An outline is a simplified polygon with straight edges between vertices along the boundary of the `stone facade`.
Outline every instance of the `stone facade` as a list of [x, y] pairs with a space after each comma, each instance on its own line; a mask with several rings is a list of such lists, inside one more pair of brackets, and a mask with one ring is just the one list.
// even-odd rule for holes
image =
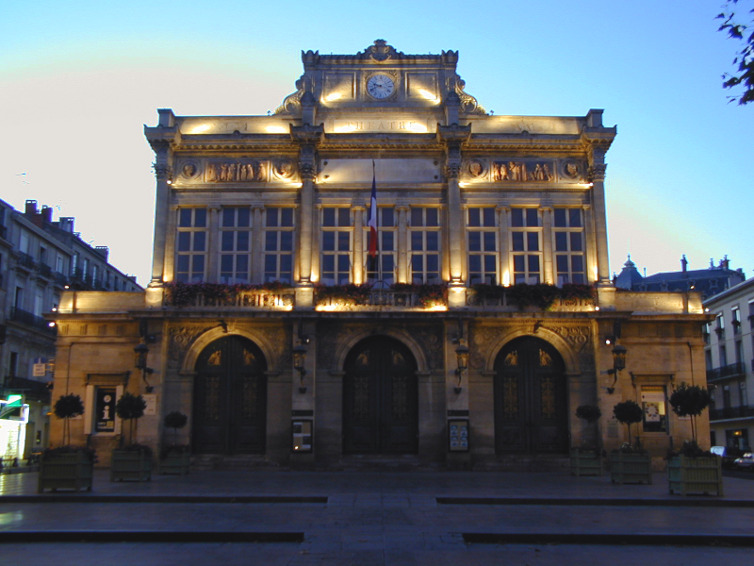
[[[252, 463], [339, 465], [387, 458], [459, 466], [506, 466], [522, 460], [559, 459], [573, 446], [600, 441], [607, 449], [621, 444], [627, 432], [611, 417], [614, 403], [633, 398], [648, 411], [639, 436], [657, 458], [690, 434], [688, 423], [668, 414], [666, 398], [677, 383], [703, 379], [702, 311], [699, 296], [687, 293], [636, 293], [616, 291], [609, 278], [604, 191], [605, 155], [617, 131], [602, 124], [602, 110], [590, 110], [585, 117], [493, 116], [485, 112], [456, 73], [457, 52], [406, 56], [381, 40], [355, 56], [303, 52], [304, 75], [272, 116], [180, 117], [160, 109], [158, 126], [144, 128], [156, 156], [157, 197], [152, 282], [144, 294], [117, 295], [67, 294], [59, 311], [59, 359], [69, 362], [56, 368], [55, 397], [70, 390], [88, 398], [78, 437], [105, 451], [119, 437], [119, 422], [101, 425], [101, 390], [146, 394], [150, 413], [138, 423], [139, 441], [157, 447], [167, 440], [161, 416], [177, 409], [190, 417], [181, 439], [206, 458], [242, 456]], [[603, 416], [593, 428], [575, 418], [576, 406], [599, 404]], [[626, 368], [615, 371], [610, 337], [627, 348]], [[135, 368], [134, 347], [148, 348], [146, 362]]]

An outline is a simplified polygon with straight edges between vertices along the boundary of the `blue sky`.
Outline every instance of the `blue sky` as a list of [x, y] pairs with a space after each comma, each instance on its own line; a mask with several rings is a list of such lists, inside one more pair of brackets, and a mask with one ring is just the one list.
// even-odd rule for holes
[[302, 73], [301, 50], [354, 55], [380, 37], [404, 53], [439, 53], [443, 50], [459, 50], [458, 72], [466, 82], [466, 90], [497, 115], [585, 115], [590, 108], [604, 108], [604, 124], [618, 126], [618, 135], [609, 153], [606, 183], [611, 271], [619, 272], [629, 252], [639, 268], [650, 273], [680, 269], [680, 256], [685, 253], [692, 269], [704, 268], [726, 255], [750, 277], [754, 271], [750, 231], [753, 108], [730, 104], [721, 85], [721, 73], [731, 70], [736, 44], [717, 31], [721, 2], [676, 0], [483, 2], [415, 1], [348, 2], [160, 1], [4, 1], [0, 22], [0, 95], [4, 126], [0, 144], [0, 197], [21, 210], [26, 198], [54, 207], [57, 216], [73, 216], [84, 241], [111, 247], [111, 262], [145, 284], [150, 273], [154, 199], [153, 156], [143, 135], [143, 124], [156, 125], [158, 107], [171, 107], [178, 115], [263, 114], [277, 107]]

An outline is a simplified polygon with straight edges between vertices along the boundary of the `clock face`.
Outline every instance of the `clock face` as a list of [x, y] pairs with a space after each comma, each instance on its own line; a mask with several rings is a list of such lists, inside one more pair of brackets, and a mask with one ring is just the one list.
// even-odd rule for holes
[[367, 91], [369, 95], [376, 99], [384, 99], [390, 96], [394, 92], [395, 86], [393, 80], [388, 76], [384, 74], [375, 74], [370, 77], [367, 82]]

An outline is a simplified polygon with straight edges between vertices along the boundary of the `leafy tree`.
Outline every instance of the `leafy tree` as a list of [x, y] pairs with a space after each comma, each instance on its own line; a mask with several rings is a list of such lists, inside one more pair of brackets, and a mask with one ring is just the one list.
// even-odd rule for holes
[[613, 411], [615, 418], [620, 422], [627, 425], [628, 435], [628, 444], [631, 445], [631, 424], [641, 422], [643, 418], [643, 410], [637, 403], [631, 400], [626, 400], [615, 405]]
[[754, 30], [754, 9], [750, 9], [743, 14], [735, 9], [740, 7], [738, 0], [726, 0], [723, 11], [716, 17], [724, 22], [719, 26], [719, 31], [725, 31], [730, 38], [743, 43], [733, 60], [733, 65], [738, 67], [734, 74], [723, 73], [723, 87], [730, 89], [743, 85], [743, 93], [729, 97], [730, 101], [738, 101], [738, 104], [743, 105], [754, 101]]
[[692, 434], [693, 443], [696, 444], [696, 424], [695, 419], [710, 403], [711, 397], [709, 391], [705, 388], [695, 385], [690, 386], [685, 383], [681, 383], [681, 385], [670, 395], [669, 402], [676, 414], [682, 417], [691, 416]]
[[84, 414], [84, 407], [80, 396], [73, 394], [68, 394], [60, 397], [56, 402], [54, 406], [53, 411], [56, 417], [63, 419], [63, 441], [66, 446], [70, 445], [70, 419]]
[[135, 430], [136, 419], [142, 417], [146, 408], [146, 403], [141, 395], [134, 396], [133, 394], [126, 392], [121, 397], [116, 404], [115, 410], [119, 418], [129, 421], [129, 445], [133, 443], [133, 439]]

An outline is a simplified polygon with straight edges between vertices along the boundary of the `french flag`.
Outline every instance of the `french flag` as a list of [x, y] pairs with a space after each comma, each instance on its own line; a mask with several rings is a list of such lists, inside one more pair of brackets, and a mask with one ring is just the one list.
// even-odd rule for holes
[[368, 223], [369, 228], [368, 253], [371, 258], [376, 257], [378, 246], [377, 239], [378, 241], [377, 226], [378, 228], [377, 213], [376, 180], [375, 173], [375, 165], [373, 160], [373, 180], [372, 184], [370, 205]]

